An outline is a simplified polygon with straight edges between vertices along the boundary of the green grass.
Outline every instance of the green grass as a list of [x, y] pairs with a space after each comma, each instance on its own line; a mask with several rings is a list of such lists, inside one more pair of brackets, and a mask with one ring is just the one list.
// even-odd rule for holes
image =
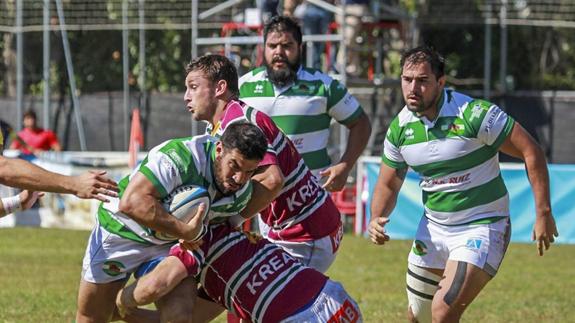
[[[74, 317], [76, 296], [83, 254], [89, 233], [84, 231], [75, 231], [48, 229], [17, 228], [13, 229], [0, 229], [0, 322], [72, 322]], [[556, 245], [543, 257], [537, 257], [534, 245], [511, 244], [500, 272], [469, 308], [464, 316], [463, 322], [575, 322], [575, 316], [569, 314], [575, 293], [575, 245]], [[338, 258], [328, 273], [330, 277], [341, 282], [360, 305], [366, 322], [404, 322], [406, 301], [404, 276], [407, 254], [411, 243], [407, 241], [392, 241], [384, 247], [374, 246], [364, 238], [346, 235]], [[222, 317], [217, 322], [226, 322]]]

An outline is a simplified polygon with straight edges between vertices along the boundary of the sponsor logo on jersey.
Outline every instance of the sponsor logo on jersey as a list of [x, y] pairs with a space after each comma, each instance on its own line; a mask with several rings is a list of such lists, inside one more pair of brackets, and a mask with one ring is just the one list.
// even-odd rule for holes
[[166, 169], [167, 169], [172, 177], [176, 177], [177, 173], [177, 170], [175, 166], [174, 168], [174, 164], [170, 157], [163, 155], [165, 156], [161, 156], [159, 160], [160, 164]]
[[466, 245], [467, 248], [473, 250], [479, 250], [481, 246], [482, 242], [482, 240], [480, 239], [471, 238], [467, 240]]
[[472, 113], [469, 120], [472, 121], [476, 118], [480, 118], [482, 113], [483, 109], [480, 104], [475, 104], [472, 109]]
[[275, 255], [268, 259], [266, 263], [262, 264], [257, 271], [255, 269], [251, 276], [247, 284], [247, 287], [251, 294], [254, 295], [258, 292], [258, 288], [264, 285], [264, 283], [278, 271], [291, 263], [295, 263], [295, 259], [288, 254], [283, 252], [279, 255]]
[[293, 145], [299, 149], [303, 147], [304, 138], [294, 138], [294, 140], [292, 140]]
[[185, 169], [184, 162], [178, 154], [176, 150], [174, 149], [169, 149], [166, 153], [173, 161], [180, 173], [183, 173]]
[[315, 181], [310, 178], [306, 184], [299, 187], [299, 189], [286, 198], [286, 203], [290, 212], [293, 212], [296, 208], [306, 204], [309, 200], [315, 196], [320, 187], [318, 185]]
[[121, 274], [125, 268], [125, 266], [122, 262], [114, 261], [110, 260], [103, 263], [102, 269], [107, 275], [112, 276], [117, 276]]
[[264, 92], [264, 88], [263, 84], [258, 84], [255, 86], [254, 93], [261, 94]]
[[406, 139], [410, 140], [414, 139], [414, 130], [411, 128], [409, 128], [405, 131]]
[[491, 129], [494, 125], [495, 121], [495, 117], [499, 114], [497, 110], [498, 109], [494, 109], [490, 115], [485, 128], [485, 131], [489, 133]]
[[467, 173], [462, 175], [439, 179], [429, 179], [424, 181], [426, 186], [440, 185], [445, 184], [457, 184], [466, 183], [470, 181], [470, 173]]
[[332, 253], [338, 252], [337, 251], [338, 249], [340, 244], [343, 237], [343, 225], [340, 225], [340, 227], [330, 235], [330, 239], [332, 248]]
[[360, 316], [358, 311], [354, 305], [348, 300], [345, 300], [341, 307], [337, 311], [326, 323], [338, 323], [347, 322], [354, 323], [359, 321]]
[[413, 244], [412, 251], [415, 255], [422, 256], [426, 255], [428, 250], [426, 244], [419, 240], [415, 240]]

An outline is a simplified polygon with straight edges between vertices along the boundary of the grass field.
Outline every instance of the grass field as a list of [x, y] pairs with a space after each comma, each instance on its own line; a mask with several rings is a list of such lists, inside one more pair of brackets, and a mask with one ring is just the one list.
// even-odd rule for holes
[[[75, 231], [48, 229], [17, 228], [13, 229], [0, 229], [0, 322], [73, 322], [75, 303], [83, 253], [89, 233], [84, 231]], [[575, 245], [554, 245], [546, 256], [538, 258], [534, 245], [511, 244], [499, 274], [487, 287], [466, 312], [463, 322], [575, 322], [575, 316], [570, 314], [575, 294]], [[374, 246], [364, 238], [346, 235], [343, 241], [340, 254], [328, 274], [334, 279], [342, 282], [350, 294], [358, 301], [366, 322], [404, 322], [406, 304], [404, 276], [406, 256], [410, 246], [410, 241], [393, 241], [384, 247]]]

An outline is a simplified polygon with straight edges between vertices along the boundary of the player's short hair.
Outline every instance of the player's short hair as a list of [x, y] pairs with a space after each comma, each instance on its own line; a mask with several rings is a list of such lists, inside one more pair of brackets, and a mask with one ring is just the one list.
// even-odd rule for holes
[[227, 126], [220, 140], [224, 148], [230, 150], [237, 149], [247, 160], [262, 160], [267, 150], [267, 140], [263, 132], [256, 125], [243, 121], [235, 122]]
[[26, 113], [23, 114], [23, 118], [29, 117], [30, 118], [37, 119], [37, 116], [34, 110], [31, 109], [24, 112]]
[[436, 51], [433, 47], [429, 46], [418, 46], [420, 47], [413, 48], [403, 53], [400, 60], [400, 65], [402, 72], [405, 64], [406, 65], [418, 64], [426, 62], [429, 63], [433, 72], [437, 79], [445, 75], [445, 60], [443, 56]]
[[264, 45], [267, 41], [267, 37], [270, 32], [286, 32], [291, 34], [296, 41], [298, 45], [302, 45], [302, 33], [301, 28], [295, 20], [290, 17], [286, 16], [274, 16], [265, 24], [264, 29]]
[[229, 90], [235, 97], [239, 96], [238, 75], [236, 67], [229, 59], [222, 55], [208, 54], [193, 59], [186, 67], [186, 75], [193, 71], [202, 71], [206, 77], [213, 83], [222, 80], [226, 81]]

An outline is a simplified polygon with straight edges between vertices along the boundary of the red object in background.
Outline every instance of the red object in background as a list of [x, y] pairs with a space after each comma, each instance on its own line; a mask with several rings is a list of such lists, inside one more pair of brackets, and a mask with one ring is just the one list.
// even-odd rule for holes
[[353, 227], [355, 227], [356, 203], [356, 189], [355, 185], [350, 187], [344, 187], [343, 191], [336, 192], [332, 192], [331, 195], [334, 202], [339, 211], [347, 217], [351, 217], [352, 219]]
[[132, 116], [130, 137], [129, 146], [129, 159], [128, 164], [130, 168], [134, 168], [137, 164], [137, 158], [140, 148], [144, 146], [144, 139], [140, 119], [140, 114], [139, 109], [136, 108], [132, 110]]

